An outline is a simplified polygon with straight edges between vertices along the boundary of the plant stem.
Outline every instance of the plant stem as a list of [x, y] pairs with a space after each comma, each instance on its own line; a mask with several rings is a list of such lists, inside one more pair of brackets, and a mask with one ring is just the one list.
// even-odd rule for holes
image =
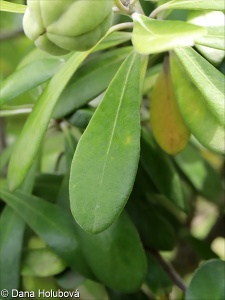
[[115, 31], [126, 29], [133, 28], [133, 22], [125, 22], [127, 23], [122, 23], [115, 25], [110, 28], [108, 33], [111, 33]]
[[32, 108], [17, 108], [19, 109], [11, 110], [2, 110], [0, 113], [0, 117], [5, 117], [17, 115], [22, 114], [28, 114], [32, 112]]
[[114, 0], [114, 2], [116, 6], [119, 10], [119, 11], [123, 13], [128, 14], [130, 13], [130, 11], [129, 7], [124, 6], [122, 2], [119, 0]]
[[158, 261], [162, 267], [166, 272], [169, 276], [175, 285], [180, 288], [183, 292], [185, 292], [187, 288], [186, 284], [185, 284], [180, 276], [176, 271], [172, 265], [169, 262], [165, 261], [158, 251], [155, 250], [148, 247], [145, 247], [145, 249], [153, 255]]
[[145, 15], [141, 5], [139, 1], [138, 0], [135, 4], [134, 9], [136, 13], [137, 11], [137, 13]]
[[153, 10], [149, 16], [151, 18], [156, 18], [157, 14], [161, 12], [166, 9], [167, 9], [168, 6], [167, 3], [164, 4], [158, 7], [154, 10]]

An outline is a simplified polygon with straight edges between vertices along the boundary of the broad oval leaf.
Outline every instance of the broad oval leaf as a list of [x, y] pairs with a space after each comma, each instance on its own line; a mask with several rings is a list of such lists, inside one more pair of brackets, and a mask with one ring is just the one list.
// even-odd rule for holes
[[70, 195], [71, 211], [79, 225], [88, 232], [95, 233], [101, 232], [111, 225], [121, 212], [128, 198], [132, 188], [137, 168], [139, 154], [140, 122], [140, 82], [141, 60], [140, 56], [136, 54], [131, 54], [124, 62], [109, 86], [103, 99], [79, 142], [71, 167], [70, 182]]
[[195, 147], [189, 144], [184, 150], [174, 157], [175, 162], [186, 177], [192, 184], [197, 191], [202, 195], [208, 199], [219, 204], [223, 192], [222, 183], [219, 174], [212, 168], [210, 164], [206, 161]]
[[82, 254], [78, 238], [74, 221], [71, 215], [65, 211], [63, 211], [60, 207], [43, 200], [43, 199], [36, 197], [20, 191], [12, 193], [2, 188], [0, 194], [2, 199], [20, 215], [29, 226], [39, 237], [45, 241], [47, 245], [55, 251], [70, 267], [76, 271], [78, 271], [86, 276], [91, 276], [91, 272]]
[[125, 212], [123, 212], [113, 225], [103, 232], [95, 235], [91, 235], [81, 230], [79, 230], [85, 256], [88, 262], [97, 278], [107, 286], [115, 290], [130, 293], [138, 291], [145, 278], [147, 265], [145, 253], [140, 241], [138, 234], [135, 227]]
[[189, 10], [208, 10], [223, 11], [225, 10], [224, 5], [224, 1], [222, 0], [176, 0], [172, 0], [160, 6], [151, 13], [150, 17], [154, 18], [159, 13], [160, 13], [165, 10], [175, 9], [179, 9], [184, 10], [184, 9]]
[[178, 173], [176, 171], [170, 158], [166, 153], [162, 151], [153, 139], [153, 137], [145, 130], [142, 131], [141, 148], [141, 162], [143, 167], [153, 182], [160, 192], [166, 196], [171, 202], [181, 209], [185, 210], [185, 205], [184, 200], [181, 183]]
[[225, 116], [224, 93], [224, 75], [213, 66], [193, 49], [189, 47], [185, 48], [179, 48], [174, 50], [179, 60], [188, 76], [198, 90], [202, 95], [204, 97], [205, 103], [210, 111], [218, 120], [221, 125], [225, 127]]
[[17, 70], [5, 80], [3, 82], [1, 85], [0, 106], [2, 106], [9, 103], [11, 100], [27, 91], [45, 82], [52, 77], [59, 68], [62, 62], [58, 59], [53, 58], [45, 59], [35, 61], [22, 67]]
[[150, 121], [153, 134], [156, 140], [163, 150], [172, 155], [173, 155], [181, 151], [186, 145], [190, 137], [190, 133], [185, 124], [178, 108], [171, 78], [169, 60], [165, 58], [163, 69], [160, 74], [153, 89], [151, 96], [150, 107]]
[[[1, 214], [0, 223], [0, 258], [0, 268], [1, 272], [0, 281], [0, 290], [6, 289], [10, 291], [13, 289], [18, 289], [20, 280], [20, 268], [22, 252], [23, 241], [23, 237], [25, 228], [25, 224], [22, 218], [9, 206], [5, 206], [5, 207]], [[12, 272], [8, 270], [14, 270]]]
[[171, 59], [171, 63], [172, 77], [178, 104], [180, 111], [187, 126], [191, 132], [202, 145], [209, 149], [220, 153], [224, 153], [225, 149], [224, 148], [225, 130], [224, 129], [215, 116], [208, 107], [205, 100], [201, 94], [195, 86], [189, 79], [186, 73], [178, 59], [173, 53], [170, 57]]
[[68, 82], [81, 63], [88, 55], [90, 51], [86, 52], [78, 52], [73, 54], [71, 58], [67, 61], [53, 77], [47, 86], [44, 92], [36, 104], [26, 123], [23, 128], [22, 132], [14, 148], [14, 150], [10, 160], [8, 174], [8, 178], [10, 189], [13, 190], [17, 188], [21, 184], [35, 159], [37, 153], [55, 106], [60, 95]]
[[204, 28], [199, 26], [180, 21], [174, 21], [166, 20], [164, 21], [152, 19], [137, 13], [133, 13], [132, 17], [134, 21], [134, 27], [132, 39], [133, 44], [135, 48], [139, 53], [144, 54], [148, 54], [157, 53], [170, 50], [176, 47], [189, 46], [194, 46], [194, 41], [197, 37], [202, 36], [206, 32]]
[[201, 299], [208, 300], [221, 300], [225, 298], [224, 279], [225, 281], [225, 262], [221, 260], [217, 259], [212, 260], [208, 261], [202, 265], [196, 270], [190, 283], [185, 294], [185, 300], [197, 300]]

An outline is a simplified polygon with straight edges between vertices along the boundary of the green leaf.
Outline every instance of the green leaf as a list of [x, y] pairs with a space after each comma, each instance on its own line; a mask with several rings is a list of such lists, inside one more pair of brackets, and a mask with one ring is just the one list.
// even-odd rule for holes
[[9, 103], [11, 100], [27, 91], [45, 82], [53, 76], [59, 68], [62, 63], [59, 59], [50, 58], [48, 59], [38, 60], [26, 65], [23, 67], [17, 70], [6, 79], [1, 85], [0, 106], [2, 106]]
[[131, 54], [124, 62], [108, 88], [102, 101], [95, 113], [86, 130], [80, 140], [71, 166], [70, 185], [70, 192], [71, 210], [78, 224], [85, 230], [91, 233], [97, 233], [102, 231], [111, 225], [121, 212], [130, 194], [136, 173], [139, 155], [140, 119], [140, 81], [141, 59], [137, 54]]
[[86, 52], [78, 52], [73, 54], [71, 58], [67, 61], [53, 77], [47, 86], [42, 95], [36, 104], [26, 123], [16, 144], [9, 164], [8, 177], [10, 189], [14, 190], [22, 183], [36, 156], [53, 111], [60, 95], [68, 82], [81, 63], [88, 55], [90, 51]]
[[141, 162], [145, 170], [159, 191], [167, 197], [172, 202], [178, 207], [185, 210], [185, 205], [183, 197], [181, 182], [179, 176], [176, 171], [171, 160], [170, 161], [170, 157], [163, 152], [155, 142], [150, 134], [145, 130], [142, 131], [141, 148]]
[[187, 178], [201, 195], [214, 202], [219, 203], [223, 192], [222, 183], [219, 175], [211, 166], [202, 156], [196, 148], [189, 144], [183, 151], [174, 157], [174, 159], [178, 166]]
[[222, 50], [220, 50], [204, 46], [200, 45], [196, 43], [195, 47], [199, 52], [200, 53], [212, 64], [217, 67], [220, 65], [225, 57], [225, 52]]
[[214, 26], [216, 27], [212, 27], [208, 28], [208, 30], [207, 35], [205, 35], [196, 39], [195, 42], [196, 43], [205, 46], [217, 49], [224, 50], [225, 50], [225, 45], [224, 41], [225, 37], [225, 30], [224, 26]]
[[146, 282], [152, 292], [160, 297], [159, 299], [164, 299], [165, 297], [166, 296], [170, 294], [172, 290], [173, 284], [169, 276], [156, 259], [152, 254], [148, 253], [147, 256], [148, 266], [148, 270], [146, 280]]
[[151, 19], [145, 16], [136, 13], [132, 15], [134, 22], [134, 27], [132, 39], [133, 44], [136, 50], [137, 51], [142, 54], [148, 54], [157, 53], [170, 50], [176, 47], [189, 46], [194, 46], [194, 40], [198, 37], [204, 35], [205, 29], [202, 27], [184, 22], [180, 21], [172, 21], [168, 20], [162, 21]]
[[105, 50], [106, 49], [111, 48], [115, 46], [119, 45], [128, 41], [131, 39], [131, 33], [129, 32], [113, 32], [105, 38], [101, 43], [94, 48], [95, 51]]
[[123, 212], [113, 225], [103, 232], [95, 235], [91, 235], [85, 232], [80, 229], [80, 237], [83, 245], [83, 249], [87, 260], [97, 278], [108, 287], [120, 291], [129, 293], [137, 291], [140, 287], [144, 280], [146, 275], [146, 259], [144, 251], [140, 242], [138, 234], [134, 226], [126, 214]]
[[[178, 104], [180, 111], [187, 126], [191, 132], [196, 138], [199, 142], [207, 148], [215, 152], [224, 153], [224, 145], [225, 131], [224, 129], [216, 117], [209, 108], [201, 94], [194, 84], [190, 81], [187, 75], [180, 62], [176, 56], [172, 54], [170, 57], [171, 59], [171, 63], [172, 77]], [[211, 83], [207, 81], [203, 81], [204, 87], [208, 90], [207, 84]], [[217, 99], [213, 97], [216, 101], [212, 103], [212, 107], [216, 108]], [[184, 49], [178, 49], [183, 52]], [[213, 82], [216, 79], [212, 79]], [[222, 111], [224, 109], [221, 107]], [[198, 74], [201, 76], [201, 73]], [[207, 79], [207, 75], [205, 75]]]
[[66, 267], [65, 263], [50, 249], [46, 248], [41, 248], [39, 249], [30, 249], [25, 252], [22, 266], [21, 273], [24, 277], [25, 276], [48, 277], [49, 276], [55, 275], [62, 272]]
[[161, 70], [162, 70], [162, 63], [155, 65], [149, 68], [146, 72], [145, 81], [144, 79], [143, 94], [144, 94], [148, 93], [152, 88], [154, 86], [157, 79]]
[[92, 300], [97, 299], [108, 299], [106, 289], [103, 285], [95, 281], [90, 281], [92, 280], [86, 279], [79, 287], [79, 291], [82, 296], [83, 299], [88, 299]]
[[38, 174], [36, 177], [33, 192], [34, 195], [44, 199], [50, 202], [56, 202], [56, 201], [60, 186], [61, 185], [63, 180], [63, 176], [62, 175], [50, 174]]
[[[22, 290], [30, 292], [30, 298], [47, 300], [46, 299], [48, 294], [46, 292], [46, 296], [41, 292], [46, 291], [57, 291], [58, 289], [58, 287], [54, 278], [55, 277], [46, 277], [44, 278], [40, 277], [28, 276], [24, 276], [22, 279]], [[63, 298], [55, 298], [54, 296], [54, 299], [59, 300]], [[16, 294], [14, 291], [14, 296], [15, 298]]]
[[23, 192], [19, 191], [12, 193], [2, 188], [1, 193], [2, 199], [18, 213], [38, 236], [45, 241], [47, 245], [55, 251], [72, 269], [88, 276], [90, 275], [90, 271], [81, 252], [80, 246], [76, 232], [75, 224], [71, 215], [63, 210], [58, 206], [47, 202], [41, 199]]
[[19, 289], [20, 273], [20, 264], [22, 252], [23, 238], [24, 233], [25, 225], [24, 221], [8, 206], [6, 206], [3, 211], [1, 215], [0, 222], [0, 241], [1, 239], [0, 248], [0, 268], [1, 272], [0, 281], [0, 290], [6, 289], [10, 291], [13, 289]]
[[90, 121], [94, 113], [94, 108], [90, 107], [86, 107], [88, 108], [79, 109], [68, 119], [67, 120], [69, 123], [76, 127], [85, 129]]
[[7, 146], [2, 152], [1, 150], [0, 157], [1, 155], [0, 164], [0, 174], [5, 172], [6, 170], [6, 166], [9, 160], [13, 149], [13, 145], [9, 145], [11, 146]]
[[66, 269], [63, 273], [59, 274], [55, 277], [58, 285], [64, 289], [65, 290], [69, 290], [76, 289], [79, 285], [80, 287], [81, 283], [86, 279], [78, 273], [73, 271], [70, 269]]
[[179, 152], [185, 147], [188, 142], [190, 135], [190, 133], [183, 120], [177, 104], [172, 82], [170, 71], [169, 58], [165, 58], [163, 68], [156, 82], [151, 95], [150, 106], [150, 122], [154, 137], [163, 150], [172, 155], [173, 155]]
[[172, 10], [176, 9], [187, 10], [209, 10], [224, 11], [225, 9], [223, 0], [206, 0], [208, 1], [202, 0], [172, 0], [160, 6], [151, 13], [150, 17], [154, 18], [159, 13], [165, 10]]
[[156, 249], [163, 251], [168, 251], [173, 249], [175, 245], [175, 232], [170, 224], [151, 203], [146, 201], [145, 197], [142, 194], [139, 198], [135, 193], [132, 193], [130, 198], [126, 207], [135, 225], [139, 232], [141, 239], [143, 242], [144, 246], [150, 247]]
[[[188, 21], [193, 24], [206, 27], [207, 31], [206, 35], [195, 40], [195, 46], [198, 51], [211, 63], [216, 66], [219, 66], [225, 56], [225, 51], [216, 49], [215, 48], [221, 47], [224, 40], [225, 39], [224, 34], [224, 13], [219, 11], [200, 11], [190, 11], [188, 15]], [[205, 45], [205, 46], [198, 44], [198, 41]], [[219, 33], [218, 31], [219, 28]]]
[[108, 299], [109, 300], [131, 300], [129, 299], [136, 300], [149, 300], [149, 298], [146, 294], [146, 293], [141, 290], [136, 293], [128, 293], [130, 294], [119, 293], [118, 291], [107, 289]]
[[214, 258], [219, 258], [218, 255], [213, 252], [211, 248], [211, 243], [208, 241], [204, 239], [199, 239], [187, 233], [188, 234], [183, 234], [182, 238], [184, 238], [187, 242], [194, 250], [199, 257], [203, 260], [208, 260]]
[[185, 300], [197, 300], [201, 299], [208, 300], [220, 300], [224, 299], [225, 295], [224, 285], [225, 279], [225, 262], [221, 260], [217, 259], [212, 260], [208, 261], [200, 266], [195, 272], [188, 288], [185, 294]]
[[25, 5], [13, 3], [6, 1], [0, 0], [0, 11], [8, 12], [13, 13], [25, 13], [27, 6]]
[[78, 71], [67, 86], [61, 95], [54, 111], [53, 116], [55, 118], [61, 118], [66, 115], [83, 106], [93, 99], [99, 95], [107, 88], [113, 77], [122, 63], [126, 57], [131, 51], [133, 47], [124, 47], [104, 53], [101, 53], [98, 57], [94, 56], [86, 62], [80, 67]]
[[224, 95], [224, 75], [213, 66], [193, 49], [191, 48], [180, 48], [175, 50], [176, 54], [185, 71], [190, 79], [204, 98], [206, 104], [212, 113], [217, 118], [221, 125], [225, 126], [224, 118], [225, 114]]

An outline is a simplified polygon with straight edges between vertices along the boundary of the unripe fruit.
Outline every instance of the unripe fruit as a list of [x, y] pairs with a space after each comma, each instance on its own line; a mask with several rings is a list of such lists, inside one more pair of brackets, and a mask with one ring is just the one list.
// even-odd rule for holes
[[34, 41], [35, 45], [42, 50], [54, 55], [63, 55], [73, 50], [80, 51], [85, 51], [93, 47], [106, 32], [110, 28], [112, 20], [112, 0], [27, 0], [27, 8], [23, 20], [23, 25], [24, 31], [28, 38]]

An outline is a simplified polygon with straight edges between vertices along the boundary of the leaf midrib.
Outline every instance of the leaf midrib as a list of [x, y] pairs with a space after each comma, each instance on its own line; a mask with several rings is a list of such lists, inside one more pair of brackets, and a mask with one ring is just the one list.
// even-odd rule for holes
[[135, 59], [135, 55], [134, 55], [129, 67], [124, 83], [122, 91], [119, 102], [118, 108], [116, 114], [115, 120], [113, 126], [112, 133], [109, 141], [108, 148], [107, 148], [105, 160], [103, 165], [101, 179], [100, 178], [99, 188], [98, 192], [96, 205], [94, 211], [94, 218], [92, 230], [96, 229], [95, 228], [96, 222], [96, 217], [97, 213], [96, 212], [98, 208], [99, 204], [99, 196], [104, 178], [106, 167], [106, 166], [108, 162], [109, 153], [111, 148], [113, 139], [115, 134], [116, 127], [120, 112], [122, 104], [123, 97], [126, 89], [129, 76]]

